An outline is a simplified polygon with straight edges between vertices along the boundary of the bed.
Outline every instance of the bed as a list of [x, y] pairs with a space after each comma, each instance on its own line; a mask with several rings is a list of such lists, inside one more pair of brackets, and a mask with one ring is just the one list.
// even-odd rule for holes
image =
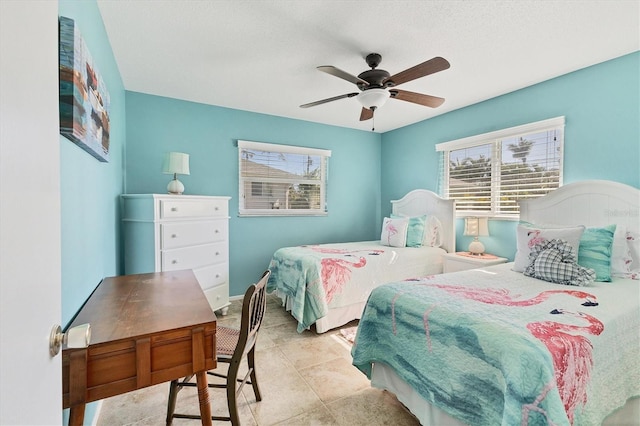
[[[266, 289], [281, 298], [283, 305], [298, 322], [298, 333], [314, 326], [316, 333], [322, 333], [360, 318], [365, 303], [372, 289], [385, 283], [442, 272], [442, 254], [455, 251], [455, 201], [445, 200], [429, 190], [419, 189], [410, 192], [400, 199], [391, 201], [392, 215], [383, 222], [383, 230], [380, 241], [366, 241], [279, 248], [273, 255], [269, 267], [272, 272]], [[415, 242], [411, 243], [412, 230], [422, 230]], [[406, 240], [398, 239], [403, 234]]]
[[[605, 245], [610, 248], [610, 281], [594, 281], [585, 286], [565, 285], [536, 278], [538, 262], [544, 252], [537, 248], [564, 244], [559, 237], [523, 245], [518, 235], [518, 250], [514, 262], [485, 268], [417, 278], [383, 285], [372, 291], [361, 318], [352, 352], [353, 364], [370, 378], [373, 386], [391, 391], [425, 425], [481, 425], [549, 424], [562, 425], [638, 424], [640, 417], [640, 286], [638, 246], [640, 239], [640, 190], [610, 181], [585, 181], [566, 185], [542, 198], [521, 203], [521, 227], [553, 232], [583, 224], [577, 268], [593, 277], [604, 271], [597, 265], [589, 272], [579, 265], [584, 251], [590, 247], [583, 236], [606, 228], [611, 231]], [[517, 265], [523, 254], [530, 260], [524, 273]], [[538, 238], [538, 234], [529, 231], [527, 237]]]

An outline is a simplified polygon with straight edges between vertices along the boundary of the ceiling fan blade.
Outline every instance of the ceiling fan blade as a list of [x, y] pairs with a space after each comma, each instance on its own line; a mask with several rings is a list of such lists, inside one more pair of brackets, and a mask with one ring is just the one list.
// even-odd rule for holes
[[349, 98], [355, 96], [356, 96], [360, 93], [356, 92], [354, 93], [350, 93], [333, 97], [313, 102], [301, 105], [299, 106], [302, 108], [306, 108], [319, 105], [337, 100], [345, 98]]
[[363, 107], [361, 111], [360, 120], [361, 121], [365, 121], [370, 119], [373, 118], [374, 112], [374, 111]]
[[446, 99], [442, 98], [429, 95], [396, 89], [389, 90], [391, 98], [393, 98], [405, 101], [410, 102], [429, 107], [435, 108], [441, 105]]
[[317, 69], [321, 71], [358, 85], [370, 86], [368, 82], [360, 78], [353, 75], [333, 66], [318, 66]]
[[406, 70], [391, 76], [386, 79], [383, 83], [384, 84], [392, 83], [393, 87], [431, 74], [448, 69], [450, 67], [450, 63], [445, 59], [441, 57], [436, 57], [431, 59]]

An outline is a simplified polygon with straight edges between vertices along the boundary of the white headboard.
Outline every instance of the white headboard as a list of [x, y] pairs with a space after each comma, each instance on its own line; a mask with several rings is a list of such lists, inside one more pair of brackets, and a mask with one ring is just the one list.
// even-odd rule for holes
[[408, 193], [399, 200], [392, 200], [392, 214], [408, 216], [433, 215], [439, 219], [443, 227], [443, 243], [442, 248], [450, 253], [455, 252], [455, 200], [446, 200], [431, 191], [423, 189], [416, 189]]
[[528, 222], [542, 224], [573, 225], [583, 225], [587, 227], [598, 227], [613, 224], [626, 227], [627, 230], [640, 231], [640, 190], [631, 186], [616, 182], [601, 180], [587, 180], [566, 185], [540, 198], [519, 202], [520, 208], [520, 219]]

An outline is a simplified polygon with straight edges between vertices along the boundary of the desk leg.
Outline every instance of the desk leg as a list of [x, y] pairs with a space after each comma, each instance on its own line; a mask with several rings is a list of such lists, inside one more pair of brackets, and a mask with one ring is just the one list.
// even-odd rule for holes
[[209, 396], [207, 376], [206, 375], [206, 371], [201, 371], [196, 373], [198, 395], [200, 408], [201, 421], [203, 426], [212, 426], [211, 410]]
[[84, 421], [85, 404], [80, 404], [82, 405], [77, 405], [70, 407], [70, 411], [69, 424], [71, 426], [82, 426]]
[[69, 358], [69, 399], [70, 411], [69, 426], [83, 426], [85, 408], [87, 381], [87, 349], [71, 351]]

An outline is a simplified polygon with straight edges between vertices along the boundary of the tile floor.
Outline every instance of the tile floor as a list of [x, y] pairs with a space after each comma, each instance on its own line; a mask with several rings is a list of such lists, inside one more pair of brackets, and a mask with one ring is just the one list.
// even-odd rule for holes
[[[299, 335], [296, 331], [296, 322], [281, 306], [277, 298], [269, 296], [266, 316], [259, 336], [256, 358], [258, 378], [263, 400], [256, 403], [251, 386], [245, 386], [238, 402], [242, 426], [302, 425], [375, 425], [414, 426], [420, 424], [392, 394], [371, 387], [367, 378], [351, 364], [350, 346], [339, 335], [338, 329], [319, 335], [309, 330]], [[104, 400], [97, 423], [98, 426], [151, 425], [165, 425], [168, 383]], [[187, 388], [179, 393], [176, 411], [193, 414], [199, 414], [196, 388]], [[210, 388], [213, 415], [228, 415], [224, 390]], [[218, 316], [219, 325], [239, 326], [241, 300], [232, 301], [228, 316]], [[189, 424], [198, 425], [199, 420], [174, 419], [173, 425]]]

